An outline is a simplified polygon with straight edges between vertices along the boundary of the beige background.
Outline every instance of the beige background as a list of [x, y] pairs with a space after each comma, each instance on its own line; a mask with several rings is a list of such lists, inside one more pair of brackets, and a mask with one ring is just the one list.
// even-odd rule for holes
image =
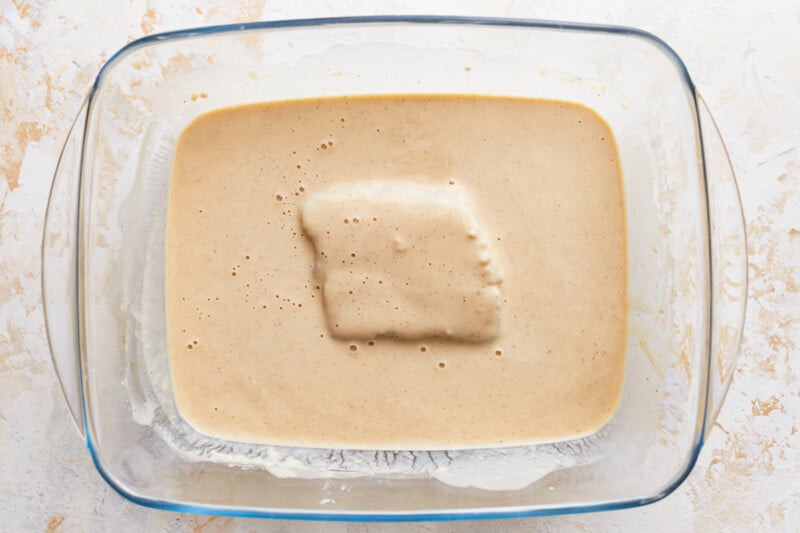
[[[98, 476], [69, 418], [50, 363], [43, 323], [39, 278], [39, 244], [49, 183], [66, 131], [99, 67], [112, 53], [127, 42], [148, 33], [200, 25], [264, 19], [351, 14], [404, 13], [502, 15], [623, 24], [641, 27], [663, 37], [683, 58], [716, 117], [740, 180], [748, 229], [751, 284], [745, 337], [733, 387], [695, 470], [679, 490], [661, 502], [640, 509], [597, 514], [509, 521], [413, 525], [415, 530], [481, 530], [604, 531], [608, 530], [703, 531], [800, 531], [800, 264], [800, 6], [795, 0], [675, 1], [532, 2], [464, 0], [423, 1], [313, 0], [299, 6], [275, 0], [172, 2], [77, 0], [0, 0], [0, 531], [156, 531], [235, 532], [268, 530], [357, 531], [372, 529], [365, 524], [298, 523], [190, 516], [140, 508], [121, 499]], [[384, 530], [406, 529], [404, 525], [383, 525]]]

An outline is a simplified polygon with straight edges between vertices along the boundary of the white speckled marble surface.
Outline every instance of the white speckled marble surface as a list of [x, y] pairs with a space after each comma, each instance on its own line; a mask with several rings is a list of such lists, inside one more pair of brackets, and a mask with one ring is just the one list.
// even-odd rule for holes
[[800, 531], [800, 181], [800, 5], [794, 0], [626, 1], [578, 2], [496, 0], [433, 1], [313, 0], [298, 5], [270, 0], [175, 2], [75, 0], [0, 0], [0, 451], [0, 531], [157, 531], [234, 532], [267, 530], [358, 531], [374, 528], [396, 530], [410, 526], [281, 522], [183, 515], [140, 508], [122, 499], [99, 477], [70, 419], [50, 363], [42, 313], [39, 266], [42, 223], [51, 176], [69, 126], [100, 65], [120, 46], [145, 34], [193, 26], [251, 20], [351, 14], [404, 13], [500, 15], [631, 25], [648, 30], [665, 39], [683, 58], [717, 120], [739, 179], [747, 224], [751, 280], [744, 340], [733, 384], [719, 419], [693, 473], [675, 493], [658, 503], [634, 510], [526, 520], [414, 525], [415, 530], [492, 529], [562, 531], [650, 530], [659, 531]]

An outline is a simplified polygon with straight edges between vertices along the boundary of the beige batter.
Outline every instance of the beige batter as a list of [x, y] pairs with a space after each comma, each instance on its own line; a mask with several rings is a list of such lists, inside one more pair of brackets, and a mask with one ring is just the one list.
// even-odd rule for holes
[[566, 439], [591, 433], [608, 421], [618, 406], [624, 373], [627, 305], [626, 240], [622, 186], [614, 138], [605, 122], [586, 107], [555, 101], [452, 95], [386, 95], [277, 102], [224, 109], [201, 116], [182, 133], [175, 156], [167, 231], [167, 308], [170, 364], [176, 402], [183, 416], [201, 432], [236, 440], [281, 444], [374, 449], [452, 449], [529, 443]]
[[315, 277], [320, 283], [331, 336], [347, 340], [371, 340], [382, 336], [410, 340], [441, 337], [468, 342], [492, 341], [499, 332], [502, 273], [467, 192], [452, 180], [442, 186], [399, 181], [367, 180], [333, 187], [311, 196], [304, 204], [301, 215], [304, 232], [314, 243], [316, 251]]

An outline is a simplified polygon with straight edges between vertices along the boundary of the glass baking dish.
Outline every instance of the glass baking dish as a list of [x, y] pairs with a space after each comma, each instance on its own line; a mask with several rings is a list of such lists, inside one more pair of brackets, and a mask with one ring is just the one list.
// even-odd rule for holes
[[[68, 136], [53, 182], [43, 240], [43, 290], [48, 335], [54, 363], [71, 412], [86, 441], [98, 471], [115, 490], [135, 503], [163, 509], [244, 516], [346, 520], [428, 520], [529, 516], [633, 507], [656, 501], [672, 492], [687, 476], [716, 417], [732, 377], [744, 319], [747, 277], [745, 232], [735, 180], [720, 137], [680, 58], [660, 39], [636, 29], [508, 19], [381, 16], [377, 17], [295, 20], [211, 27], [150, 36], [129, 44], [113, 56], [101, 70]], [[628, 229], [629, 306], [626, 374], [620, 409], [596, 435], [572, 441], [486, 450], [423, 450], [371, 451], [306, 449], [224, 441], [199, 434], [180, 417], [171, 394], [165, 330], [164, 273], [165, 216], [173, 151], [181, 130], [198, 115], [223, 106], [290, 98], [385, 93], [459, 93], [550, 98], [587, 104], [607, 120], [617, 139], [623, 173]]]

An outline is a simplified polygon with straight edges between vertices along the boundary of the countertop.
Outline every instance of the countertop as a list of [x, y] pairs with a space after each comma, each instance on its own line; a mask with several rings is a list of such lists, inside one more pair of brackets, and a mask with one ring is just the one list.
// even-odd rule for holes
[[50, 362], [41, 305], [39, 249], [45, 207], [52, 174], [69, 126], [101, 64], [122, 45], [145, 34], [193, 26], [255, 20], [352, 14], [403, 13], [513, 16], [630, 25], [654, 32], [681, 54], [715, 117], [729, 150], [741, 188], [749, 242], [750, 280], [747, 322], [734, 382], [719, 418], [692, 474], [676, 492], [656, 504], [633, 510], [536, 519], [448, 524], [417, 523], [414, 530], [492, 529], [562, 531], [650, 530], [655, 531], [757, 530], [796, 531], [800, 528], [800, 179], [800, 7], [795, 0], [673, 1], [534, 2], [464, 0], [428, 1], [316, 0], [296, 3], [261, 0], [174, 2], [75, 0], [0, 0], [0, 450], [0, 531], [159, 531], [232, 532], [264, 530], [359, 531], [380, 527], [391, 531], [409, 526], [391, 525], [297, 523], [184, 515], [141, 508], [122, 499], [99, 477], [70, 419]]

